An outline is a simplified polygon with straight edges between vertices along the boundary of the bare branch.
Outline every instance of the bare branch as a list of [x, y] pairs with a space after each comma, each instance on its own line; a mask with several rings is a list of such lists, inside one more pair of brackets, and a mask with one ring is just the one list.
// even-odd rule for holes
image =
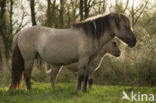
[[119, 5], [118, 4], [117, 0], [116, 1], [116, 6], [119, 10], [121, 13], [122, 11]]
[[14, 34], [14, 35], [18, 33], [20, 30], [21, 32], [21, 29], [25, 27], [29, 22], [26, 22], [26, 23], [17, 28]]
[[96, 2], [93, 0], [93, 2], [91, 3], [89, 7], [93, 7], [94, 6], [102, 3], [106, 1], [104, 0]]
[[135, 25], [140, 17], [143, 13], [145, 8], [147, 7], [148, 2], [147, 0], [143, 8], [140, 12], [138, 16], [136, 18], [133, 25]]
[[144, 4], [143, 4], [137, 9], [136, 9], [135, 13], [138, 13], [144, 6]]
[[129, 2], [129, 0], [127, 0], [126, 5], [123, 11], [123, 14], [125, 12], [128, 6]]
[[25, 23], [23, 26], [24, 16], [25, 18], [26, 14], [23, 10], [23, 12], [20, 23], [19, 24], [14, 34], [17, 34], [22, 28], [28, 24], [29, 23]]

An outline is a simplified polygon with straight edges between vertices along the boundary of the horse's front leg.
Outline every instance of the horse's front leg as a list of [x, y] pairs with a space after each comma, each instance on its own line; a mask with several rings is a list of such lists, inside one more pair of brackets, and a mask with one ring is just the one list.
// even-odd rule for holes
[[86, 92], [87, 91], [87, 87], [88, 77], [88, 69], [87, 65], [84, 69], [84, 74], [83, 87], [83, 91]]
[[[88, 69], [87, 71], [88, 60], [90, 59], [86, 58], [81, 58], [80, 60], [79, 58], [78, 69], [78, 78], [77, 89], [80, 90], [81, 88], [82, 83], [83, 81], [87, 81], [88, 79], [88, 74], [87, 76]], [[84, 93], [87, 89], [87, 84], [88, 83], [84, 82], [83, 89]]]
[[79, 72], [78, 70], [78, 75], [77, 88], [79, 90], [81, 90], [81, 87], [84, 77], [83, 71], [84, 73], [83, 68], [80, 68]]
[[61, 67], [59, 66], [52, 66], [52, 70], [50, 74], [51, 82], [51, 87], [54, 88], [55, 86], [55, 80], [59, 71], [60, 71]]
[[89, 88], [91, 88], [93, 83], [93, 80], [94, 76], [93, 78], [94, 74], [94, 70], [92, 69], [90, 69], [89, 72], [88, 82]]

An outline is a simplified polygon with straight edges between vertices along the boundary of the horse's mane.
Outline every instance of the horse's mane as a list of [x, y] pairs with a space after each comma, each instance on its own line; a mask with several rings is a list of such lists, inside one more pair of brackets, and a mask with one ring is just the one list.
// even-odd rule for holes
[[[113, 15], [116, 13], [111, 13], [111, 14], [98, 16], [86, 19], [86, 20], [79, 22], [73, 23], [73, 27], [76, 28], [82, 28], [86, 34], [94, 39], [100, 40], [99, 39], [104, 33], [106, 30], [107, 32], [111, 31], [111, 27], [110, 20], [111, 15], [113, 14]], [[116, 24], [119, 25], [119, 20], [115, 19], [114, 19]]]

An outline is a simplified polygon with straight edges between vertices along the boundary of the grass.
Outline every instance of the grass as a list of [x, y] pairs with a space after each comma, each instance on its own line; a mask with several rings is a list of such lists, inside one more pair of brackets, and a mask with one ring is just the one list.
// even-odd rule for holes
[[[30, 91], [27, 91], [25, 87], [22, 90], [11, 92], [8, 91], [8, 87], [6, 87], [0, 88], [0, 103], [136, 103], [134, 102], [131, 102], [127, 100], [121, 100], [122, 96], [122, 92], [124, 89], [129, 95], [131, 91], [138, 93], [139, 90], [141, 94], [142, 93], [153, 94], [156, 96], [156, 88], [142, 87], [134, 87], [116, 86], [108, 86], [98, 85], [94, 85], [92, 89], [88, 90], [86, 94], [81, 91], [76, 90], [76, 84], [74, 83], [57, 83], [55, 88], [51, 88], [50, 83], [41, 83], [43, 82], [37, 83], [36, 82], [32, 84], [32, 88], [34, 88]], [[146, 102], [136, 102], [137, 103], [148, 103]]]

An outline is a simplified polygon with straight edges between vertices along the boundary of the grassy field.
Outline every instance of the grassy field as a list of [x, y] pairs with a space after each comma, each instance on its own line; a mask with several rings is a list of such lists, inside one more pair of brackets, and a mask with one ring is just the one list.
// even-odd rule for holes
[[[133, 91], [137, 93], [138, 93], [138, 90], [141, 93], [151, 94], [151, 93], [155, 95], [156, 97], [156, 88], [142, 87], [135, 87], [117, 86], [108, 86], [98, 85], [94, 85], [92, 89], [87, 91], [87, 93], [83, 93], [82, 91], [78, 91], [77, 92], [75, 83], [57, 83], [56, 88], [52, 88], [50, 87], [50, 83], [33, 83], [32, 85], [33, 89], [31, 91], [27, 91], [25, 87], [21, 90], [20, 91], [8, 92], [8, 87], [0, 88], [0, 103], [150, 103], [148, 102], [136, 102], [132, 101], [124, 100], [121, 99], [123, 95], [122, 92], [125, 91], [129, 94]], [[156, 103], [156, 102], [152, 102], [155, 103]]]

